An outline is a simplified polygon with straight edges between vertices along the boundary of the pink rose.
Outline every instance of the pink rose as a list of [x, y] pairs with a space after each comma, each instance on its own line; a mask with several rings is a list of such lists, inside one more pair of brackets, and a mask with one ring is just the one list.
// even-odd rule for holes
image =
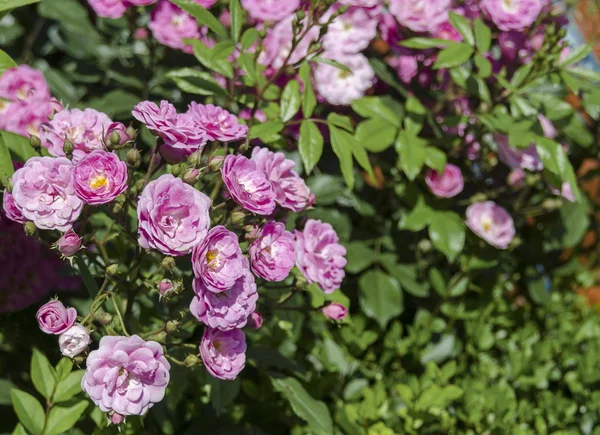
[[81, 325], [76, 324], [61, 334], [59, 338], [59, 345], [62, 355], [72, 358], [80, 354], [86, 350], [91, 341], [89, 331]]
[[78, 197], [87, 203], [92, 205], [96, 205], [109, 203], [126, 190], [127, 186], [127, 167], [126, 163], [120, 160], [117, 154], [100, 150], [96, 150], [84, 157], [76, 166], [74, 170], [74, 181], [75, 191]]
[[251, 243], [248, 249], [254, 274], [268, 281], [282, 281], [288, 276], [295, 263], [295, 242], [294, 237], [290, 232], [286, 231], [283, 223], [272, 221], [268, 221], [262, 227], [259, 232], [255, 241]]
[[55, 243], [59, 251], [64, 257], [68, 257], [72, 256], [81, 249], [82, 244], [82, 240], [73, 230], [69, 230]]
[[481, 9], [486, 13], [500, 30], [507, 31], [515, 30], [516, 31], [522, 31], [534, 23], [540, 13], [546, 2], [541, 0], [481, 0], [480, 5]]
[[175, 49], [181, 50], [188, 53], [193, 53], [192, 47], [183, 43], [183, 39], [199, 39], [201, 35], [199, 29], [197, 22], [193, 17], [166, 0], [160, 0], [152, 12], [150, 21], [148, 27], [151, 31], [154, 38], [162, 44]]
[[[377, 31], [378, 20], [370, 15], [368, 10], [361, 8], [350, 8], [344, 13], [338, 16], [329, 24], [327, 32], [323, 39], [323, 46], [325, 50], [331, 54], [347, 53], [350, 54], [357, 53], [367, 48], [371, 41], [375, 38]], [[330, 8], [326, 14], [321, 18], [321, 23], [325, 23], [330, 19], [332, 14], [337, 12], [337, 8]]]
[[51, 97], [49, 87], [41, 71], [33, 69], [27, 65], [22, 65], [10, 68], [0, 75], [0, 98], [15, 101], [25, 101], [29, 100], [38, 101], [48, 101]]
[[47, 334], [60, 335], [71, 327], [75, 323], [77, 316], [77, 311], [71, 307], [67, 309], [59, 300], [51, 300], [39, 309], [36, 315], [40, 329]]
[[345, 318], [347, 314], [347, 309], [343, 305], [336, 303], [331, 303], [322, 309], [323, 314], [328, 318], [332, 320], [341, 320]]
[[5, 190], [3, 197], [3, 207], [6, 217], [15, 222], [20, 223], [24, 223], [28, 220], [24, 218], [24, 217], [19, 208], [15, 204], [13, 196]]
[[296, 11], [300, 6], [300, 0], [241, 0], [241, 4], [251, 17], [258, 20], [267, 21], [278, 21], [286, 17]]
[[499, 249], [507, 249], [515, 234], [515, 229], [512, 217], [501, 207], [492, 201], [486, 201], [473, 204], [468, 207], [466, 213], [468, 227], [477, 235], [493, 246]]
[[350, 105], [353, 101], [362, 97], [368, 89], [372, 87], [375, 81], [375, 74], [366, 57], [362, 53], [350, 54], [346, 54], [336, 53], [334, 57], [330, 52], [328, 57], [346, 66], [352, 71], [351, 73], [332, 65], [324, 63], [319, 64], [316, 69], [314, 75], [316, 91], [329, 103], [335, 105]]
[[116, 19], [123, 16], [127, 8], [125, 0], [88, 0], [89, 4], [98, 16]]
[[432, 169], [428, 169], [425, 179], [427, 185], [432, 193], [439, 198], [451, 198], [459, 194], [463, 190], [464, 184], [462, 173], [459, 167], [451, 164], [447, 164], [443, 173], [441, 174]]
[[260, 329], [263, 323], [263, 318], [261, 314], [257, 312], [253, 312], [248, 319], [247, 326], [248, 327], [254, 329]]
[[192, 102], [189, 107], [187, 114], [192, 118], [196, 125], [206, 133], [208, 140], [226, 142], [240, 140], [245, 138], [248, 131], [248, 126], [238, 123], [238, 118], [220, 107], [211, 104], [203, 105]]
[[200, 344], [200, 354], [205, 367], [211, 376], [225, 380], [233, 380], [245, 368], [246, 354], [246, 340], [244, 332], [240, 329], [236, 329], [225, 331], [210, 328], [206, 328]]
[[434, 32], [437, 27], [448, 20], [448, 13], [450, 9], [450, 0], [390, 0], [389, 11], [397, 20], [400, 24], [415, 32]]

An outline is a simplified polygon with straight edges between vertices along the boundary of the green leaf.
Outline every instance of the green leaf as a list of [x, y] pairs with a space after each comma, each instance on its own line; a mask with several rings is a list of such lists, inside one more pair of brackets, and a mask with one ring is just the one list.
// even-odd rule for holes
[[309, 174], [320, 159], [323, 151], [323, 138], [321, 133], [315, 123], [311, 121], [305, 120], [301, 122], [298, 148], [306, 173]]
[[425, 119], [426, 109], [418, 99], [414, 96], [410, 96], [406, 101], [406, 115], [404, 121], [405, 128], [408, 132], [412, 132], [416, 135], [422, 130]]
[[352, 70], [347, 66], [333, 59], [325, 58], [320, 56], [316, 56], [316, 57], [311, 58], [311, 61], [318, 63], [325, 64], [329, 65], [346, 72], [352, 74], [353, 74]]
[[10, 391], [15, 387], [13, 383], [10, 381], [6, 379], [0, 379], [0, 405], [10, 405], [11, 403]]
[[486, 83], [482, 78], [471, 75], [467, 78], [466, 85], [468, 92], [486, 102], [491, 101], [491, 97], [490, 92]]
[[0, 12], [7, 11], [26, 5], [36, 3], [40, 1], [41, 0], [0, 0]]
[[193, 94], [202, 95], [216, 95], [227, 96], [228, 94], [214, 78], [210, 73], [204, 71], [200, 71], [190, 68], [183, 68], [176, 70], [172, 70], [165, 74], [165, 77], [171, 79], [182, 91]]
[[37, 391], [46, 399], [50, 399], [56, 386], [56, 372], [46, 357], [46, 356], [34, 348], [31, 363], [31, 375], [32, 381]]
[[332, 419], [326, 404], [313, 398], [295, 378], [288, 377], [286, 378], [270, 378], [275, 389], [281, 393], [289, 402], [295, 414], [307, 422], [313, 433], [320, 434], [330, 434], [334, 433], [334, 428]]
[[380, 270], [376, 270], [372, 269], [362, 274], [359, 280], [360, 296], [360, 304], [362, 309], [367, 316], [375, 320], [383, 330], [391, 319], [400, 315], [404, 310], [403, 293], [398, 281]]
[[10, 132], [4, 131], [0, 131], [0, 140], [4, 141], [5, 144], [12, 153], [12, 154], [17, 156], [21, 161], [25, 162], [30, 158], [38, 155], [38, 153], [32, 148], [28, 139], [22, 136]]
[[403, 108], [398, 102], [391, 97], [387, 96], [380, 97], [366, 96], [352, 102], [352, 109], [360, 115], [366, 118], [372, 118], [386, 122], [395, 127], [400, 127], [403, 116]]
[[477, 53], [474, 58], [474, 62], [477, 69], [477, 76], [483, 79], [488, 78], [492, 73], [492, 65], [490, 61], [479, 53]]
[[76, 256], [75, 260], [83, 281], [85, 285], [89, 295], [92, 299], [95, 298], [99, 291], [99, 288], [89, 269], [82, 256]]
[[240, 0], [230, 0], [229, 11], [230, 9], [231, 28], [230, 28], [232, 40], [237, 43], [239, 39], [243, 22], [243, 11], [240, 5]]
[[274, 119], [273, 121], [268, 121], [264, 123], [255, 125], [250, 129], [249, 134], [249, 138], [252, 139], [258, 138], [265, 142], [269, 143], [274, 141], [275, 136], [279, 137], [278, 133], [282, 131], [284, 127], [283, 123]]
[[402, 170], [406, 175], [409, 180], [413, 181], [420, 172], [425, 161], [426, 148], [425, 146], [426, 142], [422, 139], [407, 131], [400, 131], [395, 147], [400, 159], [400, 166]]
[[419, 197], [415, 206], [405, 217], [400, 224], [400, 228], [411, 231], [416, 232], [421, 231], [429, 225], [431, 216], [433, 213], [432, 209], [426, 204], [422, 195]]
[[73, 367], [73, 363], [71, 359], [67, 357], [62, 357], [58, 363], [55, 368], [57, 381], [59, 382], [65, 379], [71, 372]]
[[71, 429], [77, 422], [90, 403], [86, 399], [70, 406], [53, 406], [48, 416], [48, 420], [44, 431], [44, 435], [59, 435]]
[[21, 423], [18, 423], [13, 431], [11, 435], [29, 435], [29, 434], [25, 429]]
[[340, 130], [341, 135], [345, 141], [349, 142], [352, 148], [352, 152], [355, 159], [364, 170], [367, 171], [368, 175], [374, 180], [375, 178], [372, 167], [367, 153], [364, 146], [356, 140], [356, 138], [346, 131]]
[[54, 397], [54, 402], [59, 403], [64, 402], [69, 400], [82, 391], [81, 386], [81, 380], [86, 370], [77, 370], [70, 373], [63, 379], [58, 383]]
[[444, 47], [452, 44], [455, 42], [444, 39], [431, 38], [419, 37], [415, 37], [403, 40], [398, 43], [399, 46], [416, 49], [423, 49]]
[[255, 30], [257, 29], [253, 27], [248, 29], [243, 33], [241, 40], [242, 48], [242, 52], [246, 51], [256, 42], [260, 35], [259, 34], [258, 30]]
[[449, 14], [449, 19], [450, 23], [460, 34], [463, 38], [466, 43], [472, 46], [475, 45], [475, 38], [471, 27], [471, 23], [468, 19], [463, 16], [450, 11]]
[[561, 181], [569, 184], [577, 201], [581, 201], [582, 197], [581, 193], [578, 187], [578, 181], [574, 170], [562, 145], [557, 142], [542, 136], [535, 137], [536, 149], [541, 160], [544, 165], [545, 169], [557, 176]]
[[301, 66], [299, 70], [299, 76], [302, 81], [304, 88], [302, 92], [302, 110], [304, 118], [308, 118], [312, 115], [317, 104], [316, 97], [312, 85], [310, 74], [310, 66], [308, 62], [304, 62]]
[[192, 0], [170, 0], [170, 1], [195, 18], [200, 26], [206, 26], [218, 35], [222, 37], [227, 37], [227, 33], [225, 29], [221, 24], [218, 19], [213, 16], [209, 11]]
[[440, 173], [444, 172], [446, 166], [447, 160], [446, 154], [442, 151], [434, 147], [428, 146], [425, 152], [425, 164], [429, 167]]
[[391, 264], [385, 262], [381, 262], [385, 268], [401, 285], [404, 290], [416, 297], [427, 297], [429, 294], [429, 289], [427, 285], [416, 280], [416, 274], [414, 265], [400, 264], [395, 263]]
[[[467, 277], [463, 277], [459, 279], [450, 287], [448, 294], [452, 297], [455, 297], [463, 295], [466, 291], [468, 287], [469, 282], [469, 278]], [[453, 281], [455, 280], [451, 280], [451, 282]]]
[[446, 294], [446, 283], [444, 278], [442, 274], [439, 269], [433, 267], [429, 269], [428, 276], [432, 287], [440, 296], [444, 297]]
[[212, 62], [220, 60], [227, 60], [227, 58], [233, 54], [236, 48], [236, 44], [232, 41], [228, 40], [226, 41], [221, 41], [214, 45], [211, 49], [210, 61]]
[[536, 271], [534, 267], [528, 266], [525, 272], [525, 276], [527, 285], [527, 289], [529, 294], [534, 302], [538, 304], [543, 304], [547, 303], [550, 299], [550, 294], [549, 289], [546, 288], [546, 283], [545, 278]]
[[329, 127], [330, 133], [331, 145], [334, 152], [338, 158], [342, 175], [347, 185], [351, 189], [353, 189], [355, 180], [354, 176], [352, 158], [352, 148], [351, 144], [344, 140], [345, 136], [341, 133], [348, 133], [331, 125]]
[[477, 18], [474, 22], [474, 27], [475, 41], [479, 52], [484, 54], [490, 50], [491, 44], [491, 30], [486, 26], [481, 18]]
[[353, 128], [352, 123], [349, 117], [332, 112], [328, 115], [327, 120], [328, 123], [333, 126], [338, 127], [350, 132], [353, 132]]
[[14, 169], [11, 156], [7, 145], [4, 141], [3, 137], [0, 135], [0, 179], [6, 176], [10, 177], [14, 174]]
[[280, 108], [280, 117], [283, 122], [286, 122], [293, 118], [298, 112], [301, 103], [300, 96], [300, 90], [298, 81], [292, 80], [287, 83], [282, 93]]
[[373, 69], [378, 78], [399, 92], [403, 97], [408, 98], [408, 92], [404, 87], [398, 80], [396, 75], [391, 73], [388, 67], [382, 60], [375, 58], [369, 58], [369, 63]]
[[239, 65], [246, 74], [242, 79], [250, 86], [254, 86], [258, 80], [258, 73], [256, 69], [255, 60], [253, 54], [249, 53], [241, 53], [238, 58]]
[[431, 215], [431, 221], [429, 227], [429, 235], [434, 247], [446, 255], [449, 261], [453, 262], [457, 256], [463, 249], [465, 241], [465, 230], [463, 220], [455, 212], [437, 212]]
[[210, 395], [211, 404], [217, 415], [218, 416], [224, 413], [229, 405], [235, 400], [239, 393], [241, 384], [240, 379], [229, 380], [225, 380], [209, 377], [209, 384], [211, 388]]
[[434, 69], [450, 68], [458, 66], [468, 61], [472, 55], [474, 51], [473, 47], [465, 43], [456, 43], [451, 45], [440, 52], [434, 64]]
[[359, 123], [357, 127], [355, 137], [358, 142], [363, 145], [366, 150], [376, 153], [384, 151], [393, 144], [399, 129], [393, 126], [383, 119], [376, 118], [372, 118]]
[[527, 63], [516, 70], [511, 80], [510, 84], [513, 89], [518, 89], [525, 80], [531, 71], [533, 67], [533, 63]]
[[587, 55], [591, 53], [592, 47], [592, 43], [586, 43], [588, 44], [581, 45], [572, 49], [564, 60], [558, 64], [559, 67], [563, 67], [568, 65], [577, 63], [584, 59]]
[[45, 417], [44, 411], [42, 405], [31, 395], [23, 391], [16, 389], [11, 389], [11, 395], [13, 407], [18, 418], [25, 428], [34, 435], [41, 435], [44, 427]]
[[193, 48], [194, 55], [201, 64], [208, 69], [216, 72], [228, 78], [233, 79], [233, 65], [226, 59], [213, 58], [213, 49], [209, 48], [199, 40], [193, 39], [184, 39], [183, 42], [192, 46]]
[[4, 51], [0, 49], [0, 75], [1, 75], [8, 69], [14, 67], [18, 66], [17, 65], [11, 57]]
[[130, 115], [133, 108], [139, 101], [139, 97], [134, 94], [120, 90], [114, 90], [105, 94], [101, 97], [91, 99], [86, 102], [86, 107], [90, 107], [108, 114], [115, 117], [127, 116]]

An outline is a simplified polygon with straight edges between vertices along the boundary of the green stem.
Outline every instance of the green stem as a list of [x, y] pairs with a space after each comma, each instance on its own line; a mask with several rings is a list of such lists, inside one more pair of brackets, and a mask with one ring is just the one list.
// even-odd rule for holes
[[121, 325], [122, 331], [126, 336], [129, 336], [129, 333], [127, 332], [125, 324], [120, 310], [118, 306], [118, 302], [116, 300], [116, 295], [113, 294], [112, 297], [113, 306], [114, 306], [117, 316], [119, 319]]

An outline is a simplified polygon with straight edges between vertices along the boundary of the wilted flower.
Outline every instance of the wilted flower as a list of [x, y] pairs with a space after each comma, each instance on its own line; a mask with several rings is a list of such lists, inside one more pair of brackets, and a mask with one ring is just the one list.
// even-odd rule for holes
[[59, 335], [71, 328], [75, 322], [77, 317], [77, 313], [76, 309], [71, 307], [67, 309], [59, 300], [51, 300], [39, 309], [36, 315], [40, 329], [47, 334], [52, 334]]
[[88, 346], [91, 342], [89, 332], [86, 328], [79, 324], [76, 324], [61, 334], [59, 338], [59, 345], [62, 355], [72, 358], [80, 354], [87, 349]]
[[459, 167], [451, 164], [447, 164], [443, 173], [441, 174], [432, 169], [428, 170], [425, 180], [431, 192], [436, 196], [442, 198], [451, 198], [459, 194], [463, 190], [464, 184], [462, 173]]
[[82, 243], [82, 238], [77, 235], [73, 230], [69, 230], [56, 242], [56, 246], [61, 254], [65, 257], [69, 257], [73, 255], [81, 249]]
[[295, 242], [294, 237], [290, 232], [286, 231], [283, 223], [273, 221], [269, 221], [263, 225], [259, 232], [255, 241], [251, 243], [248, 249], [251, 259], [252, 271], [258, 276], [269, 281], [280, 281], [286, 278], [289, 274], [295, 263]]
[[245, 368], [246, 354], [246, 340], [244, 332], [240, 329], [236, 329], [225, 331], [210, 328], [206, 328], [200, 344], [200, 355], [205, 366], [210, 375], [216, 378], [227, 380], [233, 380]]
[[76, 166], [74, 170], [74, 181], [75, 191], [78, 197], [89, 204], [96, 205], [109, 203], [126, 190], [127, 186], [127, 167], [126, 163], [120, 160], [117, 154], [100, 150], [96, 150], [84, 157]]
[[512, 217], [508, 214], [506, 210], [492, 201], [488, 201], [473, 204], [468, 207], [466, 212], [467, 224], [472, 231], [491, 245], [499, 249], [506, 249], [515, 236], [515, 229]]

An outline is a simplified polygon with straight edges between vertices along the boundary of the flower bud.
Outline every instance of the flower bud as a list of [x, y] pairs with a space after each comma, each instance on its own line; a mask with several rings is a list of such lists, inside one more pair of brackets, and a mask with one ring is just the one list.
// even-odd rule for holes
[[82, 245], [82, 238], [77, 235], [73, 230], [69, 230], [56, 242], [56, 246], [59, 251], [64, 257], [68, 257], [72, 256], [81, 249]]
[[37, 230], [37, 228], [33, 222], [27, 222], [24, 224], [24, 228], [26, 235], [30, 236], [34, 236], [36, 234]]
[[105, 326], [107, 326], [111, 324], [113, 320], [113, 315], [107, 312], [104, 312], [95, 318], [101, 324]]
[[126, 128], [126, 133], [130, 139], [130, 141], [135, 141], [136, 137], [137, 139], [138, 132], [136, 129], [131, 126], [130, 126]]
[[[164, 279], [158, 283], [158, 289], [159, 293], [163, 296], [165, 296], [174, 290], [174, 286], [171, 280], [168, 279]], [[171, 257], [166, 257], [169, 258], [173, 258]]]
[[173, 257], [167, 256], [162, 260], [161, 264], [164, 269], [168, 271], [172, 270], [176, 265], [175, 259]]
[[236, 228], [240, 229], [244, 227], [246, 218], [246, 213], [245, 213], [241, 211], [236, 211], [232, 213], [231, 218], [231, 225], [235, 228]]
[[198, 169], [189, 167], [185, 170], [182, 176], [183, 181], [189, 185], [193, 185], [198, 181], [200, 173], [199, 173]]
[[113, 424], [117, 425], [123, 422], [125, 418], [124, 416], [120, 414], [113, 411], [110, 412], [108, 417], [110, 422]]
[[62, 355], [72, 358], [80, 354], [86, 350], [91, 341], [89, 332], [86, 328], [79, 324], [76, 324], [60, 335], [59, 340], [59, 347]]
[[127, 152], [126, 156], [126, 160], [129, 165], [134, 168], [137, 168], [140, 164], [141, 160], [141, 156], [140, 152], [136, 148], [132, 148]]
[[13, 185], [12, 178], [7, 175], [3, 175], [1, 180], [2, 184], [5, 188], [5, 191], [8, 193], [12, 193]]
[[164, 343], [166, 342], [167, 334], [165, 331], [162, 331], [158, 333], [153, 335], [152, 338], [155, 341], [159, 343]]
[[216, 172], [220, 170], [223, 165], [224, 160], [224, 156], [219, 156], [212, 158], [208, 166], [210, 171], [212, 172]]
[[189, 368], [196, 366], [200, 364], [200, 360], [199, 359], [196, 355], [190, 354], [188, 354], [184, 361], [185, 366]]
[[106, 268], [106, 271], [108, 275], [113, 276], [117, 275], [119, 271], [119, 265], [115, 263], [110, 265]]
[[70, 140], [66, 139], [64, 142], [63, 147], [63, 151], [67, 156], [71, 156], [74, 150], [74, 145]]
[[201, 154], [199, 151], [195, 151], [187, 158], [187, 162], [192, 166], [196, 168], [200, 166], [202, 157], [201, 158]]
[[248, 327], [254, 329], [258, 329], [262, 326], [263, 322], [263, 319], [261, 314], [257, 312], [253, 312], [248, 319], [247, 324]]
[[323, 314], [329, 319], [339, 321], [346, 317], [347, 313], [347, 309], [342, 305], [337, 303], [333, 303], [328, 305], [322, 309]]
[[169, 334], [177, 331], [179, 327], [180, 324], [181, 323], [175, 320], [170, 320], [166, 323], [165, 330], [165, 331]]
[[122, 123], [118, 122], [113, 122], [108, 126], [106, 134], [105, 141], [112, 149], [119, 149], [123, 147], [130, 139], [126, 127]]
[[186, 168], [187, 167], [183, 164], [179, 164], [172, 166], [171, 171], [171, 172], [175, 177], [179, 177], [184, 171]]
[[39, 149], [41, 146], [41, 141], [39, 137], [32, 135], [31, 134], [29, 141], [31, 146], [35, 149]]
[[121, 202], [115, 202], [111, 204], [110, 205], [110, 209], [112, 213], [116, 214], [120, 213], [123, 209], [123, 203]]

